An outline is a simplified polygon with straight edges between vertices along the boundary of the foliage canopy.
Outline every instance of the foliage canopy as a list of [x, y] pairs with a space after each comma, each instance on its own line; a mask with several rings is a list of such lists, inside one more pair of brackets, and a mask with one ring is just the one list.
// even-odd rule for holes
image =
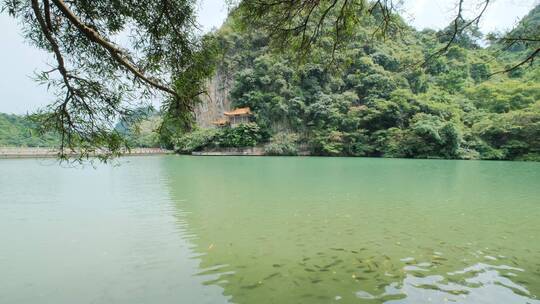
[[[418, 32], [411, 28], [404, 28], [399, 40], [375, 41], [371, 39], [377, 16], [367, 17], [354, 27], [354, 33], [341, 48], [334, 49], [333, 32], [329, 31], [310, 46], [310, 57], [298, 64], [295, 50], [286, 48], [277, 53], [264, 30], [243, 31], [244, 24], [233, 16], [217, 35], [220, 44], [226, 51], [217, 69], [221, 73], [236, 76], [229, 94], [234, 106], [251, 108], [255, 114], [254, 122], [273, 139], [266, 145], [270, 154], [290, 154], [300, 146], [306, 146], [315, 155], [381, 156], [392, 157], [511, 159], [540, 159], [539, 67], [535, 65], [516, 76], [512, 71], [491, 76], [492, 71], [504, 70], [519, 54], [510, 53], [511, 58], [497, 58], [492, 54], [501, 47], [497, 44], [487, 49], [476, 46], [472, 32], [467, 37], [459, 37], [459, 43], [449, 47], [445, 55], [430, 60], [425, 68], [410, 64], [421, 58], [428, 58], [437, 50], [444, 48], [446, 41], [436, 39], [446, 34], [429, 31]], [[296, 140], [287, 140], [287, 134], [298, 134]], [[324, 27], [333, 27], [329, 21]]]
[[[420, 145], [431, 137], [438, 143], [429, 153], [420, 149], [402, 151], [394, 155], [459, 155], [447, 146], [459, 140], [446, 138], [454, 133], [466, 138], [466, 130], [460, 127], [453, 131], [445, 125], [459, 120], [469, 112], [458, 113], [464, 103], [471, 103], [481, 111], [503, 113], [506, 107], [513, 111], [535, 112], [529, 94], [511, 102], [511, 106], [490, 104], [485, 110], [470, 83], [481, 83], [499, 72], [534, 83], [531, 73], [522, 71], [526, 64], [534, 65], [534, 60], [540, 52], [538, 6], [512, 32], [491, 34], [492, 46], [488, 53], [476, 43], [479, 33], [477, 26], [491, 0], [482, 1], [477, 12], [468, 20], [463, 15], [464, 0], [457, 0], [453, 20], [444, 31], [416, 33], [399, 17], [400, 1], [386, 0], [335, 0], [265, 1], [253, 0], [231, 1], [233, 17], [219, 35], [201, 35], [196, 23], [196, 0], [125, 1], [49, 0], [3, 0], [2, 10], [20, 20], [27, 40], [54, 55], [55, 63], [50, 70], [37, 74], [37, 79], [55, 89], [56, 100], [34, 117], [43, 134], [51, 131], [59, 135], [60, 153], [75, 151], [86, 158], [98, 150], [114, 155], [133, 142], [115, 127], [117, 122], [141, 117], [133, 113], [143, 102], [155, 98], [163, 99], [158, 139], [172, 145], [171, 137], [190, 129], [193, 123], [193, 106], [205, 92], [205, 81], [214, 71], [218, 48], [228, 49], [227, 57], [244, 60], [230, 65], [240, 75], [232, 94], [238, 105], [253, 105], [257, 110], [257, 126], [265, 132], [273, 132], [277, 122], [303, 134], [312, 131], [312, 147], [321, 154], [388, 154], [372, 143], [398, 139]], [[418, 130], [413, 137], [399, 134], [391, 128]], [[504, 65], [491, 63], [493, 53], [502, 54]], [[443, 99], [451, 114], [437, 115]], [[365, 141], [369, 136], [370, 148], [352, 143]], [[362, 134], [350, 134], [356, 128], [362, 128]], [[499, 92], [500, 101], [508, 94]], [[359, 111], [361, 105], [370, 110]], [[229, 47], [235, 43], [244, 47]], [[276, 46], [282, 52], [275, 55]], [[240, 54], [231, 55], [231, 49]], [[448, 104], [459, 102], [457, 107]]]

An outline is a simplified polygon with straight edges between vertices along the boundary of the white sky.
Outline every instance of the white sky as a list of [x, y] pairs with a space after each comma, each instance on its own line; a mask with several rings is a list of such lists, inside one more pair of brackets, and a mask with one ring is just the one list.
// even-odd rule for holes
[[[44, 52], [36, 49], [24, 42], [19, 29], [15, 20], [10, 17], [5, 13], [0, 13], [0, 60], [0, 112], [22, 114], [34, 111], [50, 102], [52, 98], [45, 86], [40, 86], [31, 79], [35, 71], [47, 69], [47, 60], [52, 59]], [[456, 0], [404, 0], [404, 17], [418, 29], [429, 28], [439, 29], [446, 26], [450, 21], [455, 8]], [[480, 25], [483, 32], [502, 31], [510, 28], [531, 9], [540, 2], [540, 0], [493, 0]], [[223, 0], [201, 0], [199, 7], [199, 21], [204, 31], [219, 27], [227, 16], [227, 9]], [[474, 8], [481, 0], [465, 0], [469, 8]]]

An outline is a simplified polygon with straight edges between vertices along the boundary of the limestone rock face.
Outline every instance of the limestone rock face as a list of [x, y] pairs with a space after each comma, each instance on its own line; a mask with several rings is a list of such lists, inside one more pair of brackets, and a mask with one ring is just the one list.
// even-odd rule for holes
[[229, 92], [232, 86], [233, 79], [229, 75], [228, 71], [222, 69], [218, 69], [213, 77], [208, 81], [207, 88], [208, 94], [201, 95], [201, 100], [202, 102], [195, 107], [195, 115], [197, 124], [199, 127], [206, 128], [213, 126], [212, 122], [224, 117], [223, 112], [231, 110], [231, 101], [229, 98]]

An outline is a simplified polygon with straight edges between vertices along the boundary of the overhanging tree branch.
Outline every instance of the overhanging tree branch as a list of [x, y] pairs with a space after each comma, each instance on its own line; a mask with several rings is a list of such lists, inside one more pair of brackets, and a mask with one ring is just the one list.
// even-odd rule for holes
[[174, 96], [177, 96], [176, 92], [172, 89], [160, 83], [156, 80], [145, 76], [143, 72], [138, 69], [133, 62], [128, 59], [128, 54], [117, 46], [103, 37], [95, 30], [83, 23], [68, 7], [63, 0], [52, 0], [53, 2], [72, 24], [84, 34], [87, 38], [105, 48], [116, 61], [144, 82], [157, 89], [168, 93]]
[[516, 64], [515, 64], [509, 68], [499, 71], [495, 72], [489, 75], [491, 76], [498, 75], [496, 74], [508, 73], [516, 70], [527, 64], [533, 64], [536, 58], [536, 57], [540, 55], [540, 48], [537, 48], [537, 49], [531, 52], [527, 57]]

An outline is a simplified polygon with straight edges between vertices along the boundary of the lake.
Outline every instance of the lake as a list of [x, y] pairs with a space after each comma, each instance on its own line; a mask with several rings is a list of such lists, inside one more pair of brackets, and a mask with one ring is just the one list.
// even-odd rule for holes
[[119, 166], [101, 165], [96, 167], [72, 168], [59, 165], [52, 160], [0, 160], [0, 303], [263, 303], [540, 303], [540, 163], [350, 158], [194, 157], [172, 155], [123, 158]]

